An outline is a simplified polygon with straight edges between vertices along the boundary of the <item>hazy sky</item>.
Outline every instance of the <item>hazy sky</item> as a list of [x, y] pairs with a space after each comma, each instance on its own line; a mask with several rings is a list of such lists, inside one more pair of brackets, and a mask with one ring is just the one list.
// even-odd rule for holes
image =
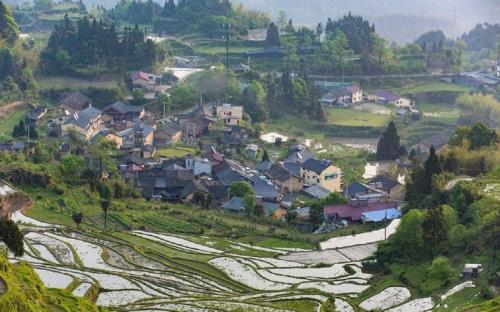
[[[471, 29], [478, 23], [488, 22], [493, 23], [500, 23], [500, 0], [230, 0], [234, 3], [241, 3], [246, 7], [268, 12], [272, 17], [276, 17], [279, 11], [285, 11], [297, 25], [314, 26], [320, 21], [324, 23], [328, 17], [338, 18], [350, 11], [354, 14], [362, 15], [375, 24], [377, 31], [389, 39], [400, 42], [411, 41], [424, 32], [431, 30], [442, 29], [449, 37], [458, 36]], [[109, 8], [120, 0], [83, 0], [86, 5], [99, 4]], [[27, 0], [7, 0], [7, 2], [24, 2]], [[153, 0], [163, 5], [164, 0]]]
[[[328, 17], [337, 18], [350, 11], [354, 14], [361, 14], [375, 23], [379, 31], [395, 40], [402, 41], [398, 37], [405, 38], [404, 33], [422, 33], [426, 31], [441, 28], [450, 36], [454, 34], [458, 36], [474, 27], [479, 22], [500, 23], [500, 0], [231, 0], [236, 3], [241, 3], [248, 7], [269, 12], [274, 17], [282, 10], [298, 24], [310, 26], [314, 25], [319, 21], [325, 21]], [[406, 40], [413, 40], [413, 37]]]

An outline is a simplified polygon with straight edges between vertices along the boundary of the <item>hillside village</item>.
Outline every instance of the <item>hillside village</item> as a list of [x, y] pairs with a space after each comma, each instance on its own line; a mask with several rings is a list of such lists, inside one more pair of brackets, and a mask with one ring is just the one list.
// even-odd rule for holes
[[500, 139], [500, 53], [498, 24], [481, 24], [454, 39], [440, 30], [429, 31], [410, 43], [391, 43], [382, 37], [370, 19], [345, 11], [312, 27], [294, 24], [284, 10], [272, 18], [265, 12], [249, 10], [228, 0], [184, 1], [119, 1], [111, 8], [80, 1], [38, 1], [10, 6], [0, 0], [0, 247], [0, 311], [287, 311], [482, 312], [497, 311], [500, 300]]
[[[346, 185], [342, 178], [342, 170], [332, 161], [319, 158], [306, 145], [259, 139], [250, 131], [242, 127], [244, 111], [242, 106], [215, 103], [199, 106], [182, 113], [157, 118], [143, 106], [126, 104], [126, 100], [115, 102], [101, 110], [94, 107], [91, 100], [80, 92], [65, 94], [58, 102], [56, 108], [47, 113], [47, 109], [36, 108], [28, 111], [26, 117], [34, 123], [47, 123], [52, 133], [65, 141], [59, 147], [59, 157], [71, 152], [70, 141], [75, 140], [91, 144], [104, 140], [110, 141], [119, 152], [119, 171], [126, 181], [141, 189], [144, 198], [188, 203], [201, 194], [210, 194], [210, 201], [207, 205], [230, 213], [245, 214], [245, 206], [241, 197], [229, 195], [231, 186], [236, 183], [245, 182], [251, 185], [257, 206], [267, 217], [285, 220], [288, 211], [301, 211], [300, 217], [302, 221], [310, 221], [303, 199], [320, 200], [334, 193], [346, 195], [349, 200], [348, 206], [341, 205], [325, 207], [324, 217], [333, 223], [348, 222], [376, 222], [398, 218], [400, 214], [390, 214], [384, 218], [371, 217], [386, 211], [397, 210], [404, 199], [404, 193], [393, 190], [402, 187], [400, 181], [382, 176], [374, 176], [365, 181], [352, 181]], [[324, 94], [320, 101], [326, 106], [353, 107], [367, 102], [395, 108], [398, 117], [402, 109], [406, 113], [418, 114], [410, 100], [380, 89], [367, 95], [356, 85], [341, 87]], [[155, 75], [138, 72], [130, 75], [133, 84], [149, 91], [160, 83]], [[271, 160], [266, 150], [278, 145], [287, 150], [284, 159]], [[186, 146], [185, 155], [177, 157], [162, 156], [170, 149], [176, 150], [177, 146]], [[32, 142], [17, 142], [12, 145], [4, 144], [3, 149], [15, 151], [15, 144], [28, 145]], [[78, 152], [85, 157], [85, 149]]]

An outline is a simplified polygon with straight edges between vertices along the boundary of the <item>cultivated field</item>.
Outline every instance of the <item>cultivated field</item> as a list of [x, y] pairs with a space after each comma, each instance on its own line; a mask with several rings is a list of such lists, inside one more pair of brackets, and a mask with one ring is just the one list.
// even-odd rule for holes
[[[21, 258], [9, 257], [14, 262], [24, 260], [34, 266], [37, 273], [47, 287], [67, 290], [76, 296], [89, 298], [98, 305], [115, 311], [332, 311], [334, 306], [337, 311], [352, 312], [358, 305], [366, 310], [414, 312], [431, 310], [436, 303], [432, 298], [414, 298], [405, 287], [387, 287], [375, 293], [370, 292], [372, 275], [361, 271], [361, 262], [351, 259], [369, 257], [375, 249], [373, 245], [360, 249], [355, 239], [351, 245], [343, 238], [338, 238], [343, 247], [337, 250], [342, 256], [328, 264], [323, 262], [316, 251], [302, 249], [297, 253], [289, 253], [288, 249], [297, 247], [277, 247], [279, 241], [269, 241], [265, 247], [212, 238], [207, 236], [184, 236], [143, 231], [121, 232], [83, 232], [35, 220], [18, 213], [14, 216], [26, 233], [25, 238], [26, 254]], [[442, 300], [452, 298], [471, 285], [458, 285], [444, 294]], [[317, 261], [298, 261], [308, 258]], [[267, 256], [257, 256], [261, 251]], [[239, 250], [239, 255], [230, 251]]]

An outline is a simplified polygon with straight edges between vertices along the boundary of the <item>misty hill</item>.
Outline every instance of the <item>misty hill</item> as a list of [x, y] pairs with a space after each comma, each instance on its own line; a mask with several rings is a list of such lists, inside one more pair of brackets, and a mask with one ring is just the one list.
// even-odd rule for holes
[[[232, 0], [243, 4], [247, 7], [266, 11], [276, 17], [279, 11], [284, 10], [296, 23], [309, 26], [314, 25], [319, 21], [325, 22], [328, 17], [337, 18], [349, 12], [363, 16], [374, 22], [378, 32], [389, 39], [400, 42], [411, 41], [415, 39], [421, 34], [430, 30], [441, 29], [449, 36], [458, 36], [471, 29], [478, 23], [488, 22], [493, 23], [500, 23], [500, 6], [498, 0], [442, 0], [438, 1], [432, 0], [407, 1], [395, 0], [358, 0], [354, 1], [348, 0], [310, 0], [306, 1], [300, 0]], [[453, 22], [456, 11], [456, 28]]]
[[[297, 25], [314, 26], [320, 21], [325, 23], [328, 16], [335, 19], [344, 15], [350, 11], [354, 14], [361, 15], [373, 22], [381, 35], [393, 41], [402, 42], [412, 41], [423, 33], [431, 30], [442, 29], [448, 37], [457, 37], [466, 32], [470, 31], [476, 24], [485, 22], [500, 23], [500, 9], [499, 0], [442, 0], [438, 1], [432, 0], [407, 1], [395, 0], [299, 0], [230, 0], [236, 4], [243, 4], [245, 7], [265, 11], [275, 18], [282, 9]], [[109, 8], [114, 6], [119, 0], [82, 0], [87, 5], [99, 4]], [[7, 0], [8, 3], [22, 3], [26, 0]], [[164, 0], [154, 0], [163, 6]]]

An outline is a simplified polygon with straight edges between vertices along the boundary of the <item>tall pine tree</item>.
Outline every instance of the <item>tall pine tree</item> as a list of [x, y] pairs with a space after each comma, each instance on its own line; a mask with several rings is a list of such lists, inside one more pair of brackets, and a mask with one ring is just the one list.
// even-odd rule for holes
[[274, 23], [270, 23], [268, 28], [267, 33], [266, 43], [267, 47], [279, 47], [280, 45], [280, 40], [279, 31], [277, 27]]
[[400, 143], [400, 138], [397, 132], [396, 126], [392, 120], [388, 126], [386, 130], [382, 135], [377, 147], [377, 151], [376, 155], [378, 160], [394, 160], [401, 156], [402, 150]]
[[438, 174], [442, 171], [440, 162], [435, 150], [434, 146], [431, 146], [428, 159], [425, 161], [424, 166], [424, 188], [423, 192], [431, 192], [432, 190], [432, 179], [433, 175]]

